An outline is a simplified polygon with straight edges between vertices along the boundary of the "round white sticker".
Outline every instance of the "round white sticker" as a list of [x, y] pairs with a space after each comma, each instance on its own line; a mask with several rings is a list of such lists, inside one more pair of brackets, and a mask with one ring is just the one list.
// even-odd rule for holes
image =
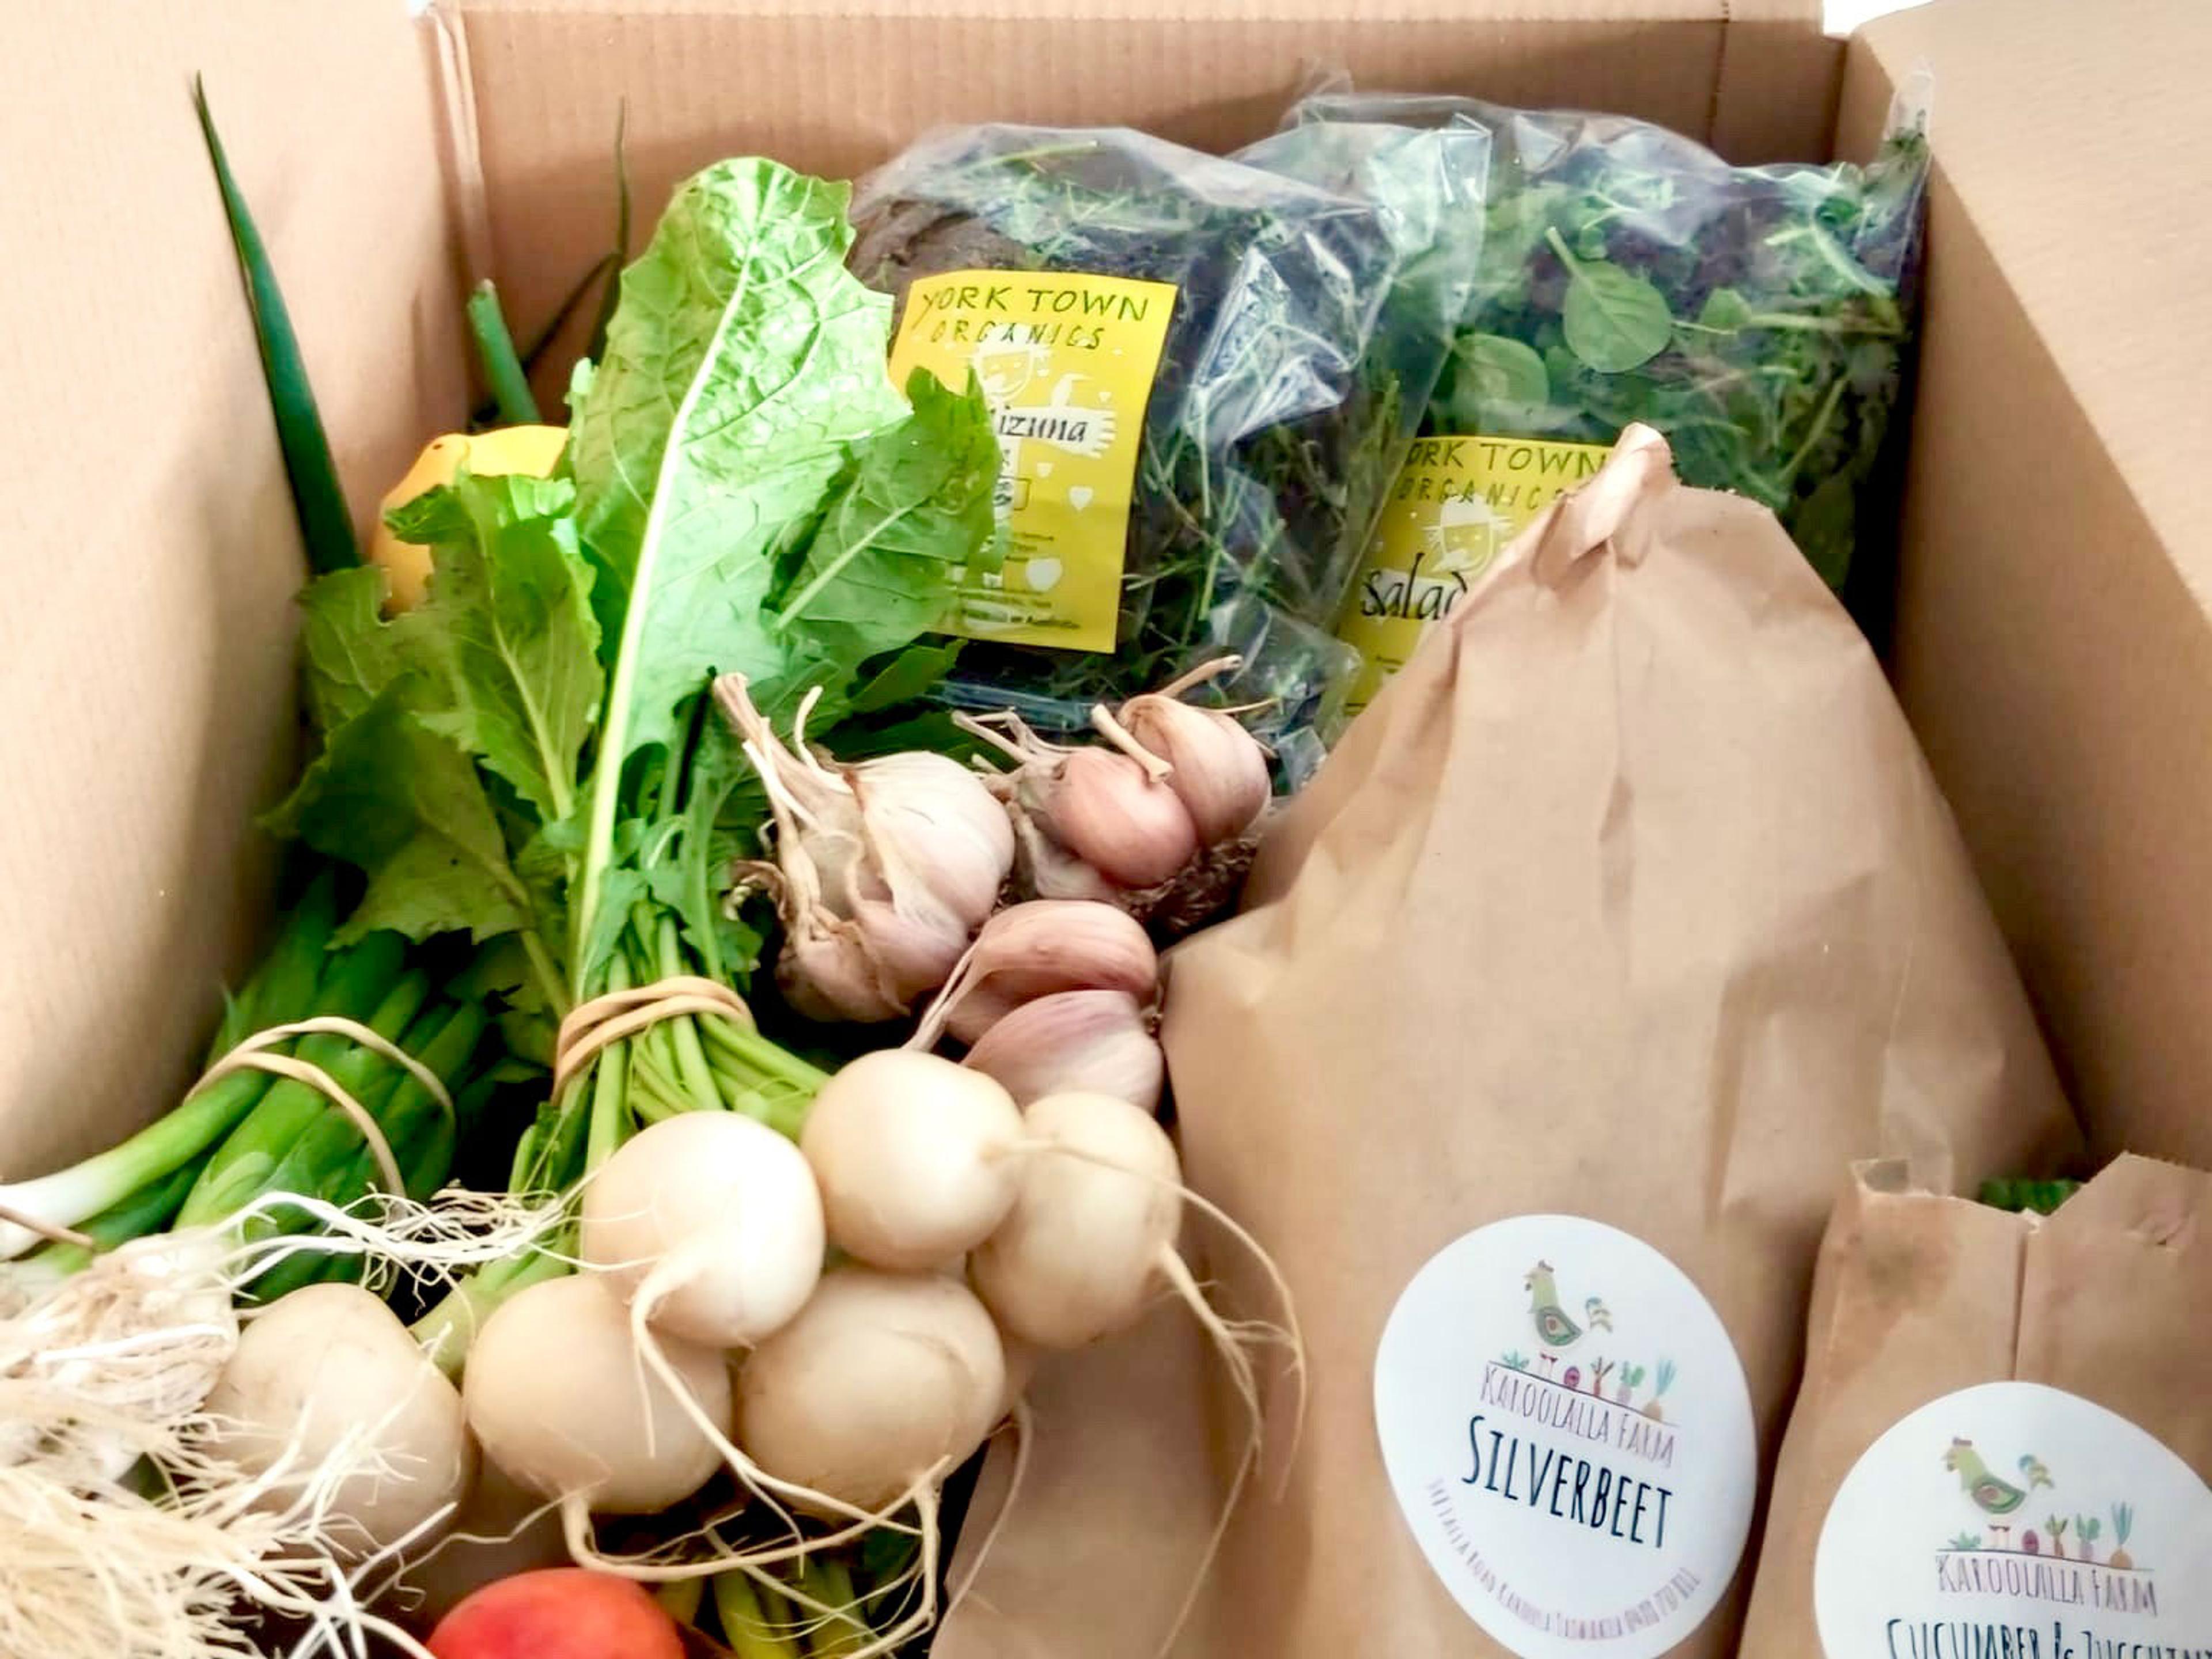
[[1475, 1230], [1439, 1252], [1412, 1279], [1389, 1316], [1376, 1356], [1374, 1396], [1382, 1456], [1399, 1504], [1430, 1564], [1468, 1615], [1493, 1638], [1525, 1659], [1653, 1659], [1681, 1642], [1710, 1614], [1736, 1571], [1756, 1496], [1757, 1458], [1753, 1418], [1741, 1364], [1719, 1318], [1690, 1279], [1663, 1255], [1632, 1236], [1583, 1218], [1532, 1214]]
[[2177, 1455], [2136, 1425], [2090, 1401], [2039, 1384], [1996, 1382], [1954, 1393], [1923, 1407], [1893, 1425], [1862, 1456], [1839, 1488], [1823, 1527], [1814, 1571], [1815, 1618], [1826, 1659], [2167, 1659], [2172, 1655], [2212, 1655], [2212, 1490]]

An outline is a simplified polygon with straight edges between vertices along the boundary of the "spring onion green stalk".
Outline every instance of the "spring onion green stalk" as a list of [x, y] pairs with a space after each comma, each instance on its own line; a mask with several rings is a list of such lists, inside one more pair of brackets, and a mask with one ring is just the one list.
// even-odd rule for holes
[[[265, 1073], [246, 1071], [230, 1074], [190, 1097], [173, 1112], [115, 1146], [57, 1173], [0, 1188], [0, 1205], [51, 1225], [76, 1228], [98, 1216], [139, 1203], [142, 1190], [193, 1165], [250, 1115], [278, 1081]], [[374, 1009], [392, 970], [388, 943], [331, 953], [327, 947], [336, 924], [335, 889], [327, 878], [313, 884], [295, 908], [254, 979], [228, 1014], [211, 1060], [246, 1031], [318, 1014], [362, 1018]], [[40, 1241], [23, 1229], [0, 1224], [0, 1256], [16, 1255]]]
[[489, 279], [480, 282], [468, 300], [466, 309], [487, 383], [494, 395], [501, 421], [511, 425], [536, 424], [540, 421], [539, 410], [503, 315], [496, 289]]
[[240, 261], [280, 445], [309, 562], [319, 573], [349, 568], [362, 562], [350, 515], [301, 353], [267, 251], [229, 167], [199, 80], [194, 77], [194, 101]]

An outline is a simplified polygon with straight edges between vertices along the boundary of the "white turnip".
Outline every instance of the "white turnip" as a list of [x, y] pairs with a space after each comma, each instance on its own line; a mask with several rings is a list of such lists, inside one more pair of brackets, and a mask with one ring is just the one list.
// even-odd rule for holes
[[644, 1300], [646, 1316], [656, 1329], [686, 1341], [720, 1349], [751, 1346], [777, 1328], [802, 1308], [821, 1273], [825, 1243], [823, 1204], [807, 1160], [788, 1139], [750, 1118], [722, 1111], [685, 1112], [650, 1126], [623, 1146], [585, 1187], [580, 1254], [624, 1300]]
[[721, 1465], [721, 1455], [700, 1419], [726, 1434], [732, 1401], [724, 1355], [673, 1338], [659, 1343], [662, 1367], [642, 1366], [629, 1312], [596, 1274], [586, 1273], [538, 1283], [515, 1294], [492, 1316], [471, 1347], [462, 1390], [467, 1420], [486, 1455], [521, 1486], [574, 1510], [614, 1514], [653, 1514], [687, 1498]]
[[1024, 1131], [1014, 1099], [992, 1078], [934, 1055], [884, 1049], [857, 1058], [830, 1079], [811, 1106], [799, 1145], [821, 1189], [830, 1237], [841, 1249], [872, 1267], [917, 1273], [951, 1262], [991, 1235], [1014, 1203], [1018, 1174], [1015, 1149]]
[[802, 1314], [746, 1358], [739, 1374], [738, 1441], [756, 1464], [780, 1480], [862, 1509], [879, 1510], [934, 1485], [978, 1448], [1000, 1414], [1006, 1373], [1000, 1340], [988, 1314], [965, 1285], [940, 1276], [891, 1274], [846, 1267], [828, 1273]]
[[1149, 1295], [1162, 1284], [1163, 1261], [1173, 1254], [1181, 1212], [1180, 1166], [1172, 1142], [1149, 1114], [1125, 1101], [1103, 1095], [1066, 1093], [1036, 1099], [1023, 1114], [1031, 1152], [1023, 1161], [1018, 1200], [1004, 1224], [972, 1255], [969, 1272], [977, 1290], [1002, 1329], [1024, 1340], [1049, 1350], [1077, 1348], [1125, 1328], [1140, 1316]]
[[279, 1298], [248, 1322], [204, 1408], [218, 1423], [217, 1452], [255, 1475], [288, 1466], [309, 1471], [335, 1461], [359, 1469], [335, 1487], [330, 1512], [357, 1530], [354, 1546], [386, 1547], [415, 1538], [458, 1505], [469, 1489], [476, 1468], [459, 1395], [381, 1298], [356, 1285], [311, 1284]]

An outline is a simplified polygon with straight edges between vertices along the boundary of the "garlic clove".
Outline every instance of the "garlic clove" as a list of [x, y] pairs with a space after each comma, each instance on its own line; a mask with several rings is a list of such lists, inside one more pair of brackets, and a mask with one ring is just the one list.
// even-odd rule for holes
[[1024, 1107], [1036, 1098], [1063, 1092], [1100, 1093], [1126, 1100], [1148, 1112], [1157, 1112], [1165, 1085], [1164, 1054], [1136, 999], [1123, 991], [1084, 990], [1054, 994], [1018, 1006], [989, 1028], [962, 1062], [994, 1078]]
[[1143, 927], [1117, 906], [1093, 900], [1036, 900], [1010, 906], [994, 915], [977, 936], [969, 963], [947, 1017], [947, 1028], [962, 1042], [972, 1044], [999, 1019], [1023, 1003], [1059, 992], [1085, 989], [1121, 990], [1148, 1003], [1158, 989], [1158, 957]]
[[1111, 881], [1125, 887], [1143, 888], [1166, 881], [1195, 856], [1200, 848], [1198, 832], [1188, 811], [1170, 784], [1152, 781], [1139, 763], [1124, 754], [1096, 748], [1073, 750], [1060, 760], [1045, 794], [1044, 814], [1047, 826], [1063, 846]]
[[1054, 839], [1032, 811], [1016, 800], [1008, 800], [1007, 808], [1016, 834], [1015, 890], [1030, 898], [1115, 902], [1122, 890]]
[[1236, 839], [1248, 830], [1267, 805], [1273, 790], [1266, 750], [1233, 717], [1218, 711], [1194, 707], [1170, 696], [1148, 694], [1131, 699], [1120, 712], [1120, 722], [1142, 747], [1160, 758], [1170, 769], [1166, 781], [1191, 817], [1202, 844], [1211, 847]]

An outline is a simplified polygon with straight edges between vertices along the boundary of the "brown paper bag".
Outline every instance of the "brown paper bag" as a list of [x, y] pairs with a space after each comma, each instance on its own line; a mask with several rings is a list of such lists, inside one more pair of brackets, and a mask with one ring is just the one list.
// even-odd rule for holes
[[1262, 848], [1244, 915], [1182, 946], [1172, 962], [1164, 1031], [1190, 1182], [1253, 1229], [1288, 1273], [1310, 1346], [1312, 1407], [1280, 1501], [1248, 1501], [1231, 1531], [1188, 1654], [1329, 1659], [1352, 1655], [1723, 1655], [1735, 1650], [1754, 1496], [1796, 1381], [1813, 1263], [1840, 1172], [1870, 1156], [1900, 1156], [1935, 1187], [2045, 1169], [2071, 1151], [2075, 1132], [2015, 975], [1914, 738], [1860, 635], [1768, 514], [1743, 500], [1677, 486], [1656, 434], [1632, 428], [1598, 477], [1533, 523], [1368, 710]]
[[[1899, 1165], [1864, 1169], [1843, 1195], [1821, 1248], [1808, 1329], [1808, 1363], [1778, 1462], [1741, 1652], [1745, 1659], [1796, 1659], [1826, 1650], [1827, 1659], [1931, 1651], [1931, 1626], [2032, 1632], [2045, 1659], [2212, 1649], [2212, 1176], [2142, 1158], [2122, 1158], [2045, 1219], [1914, 1191]], [[1827, 1577], [1816, 1613], [1816, 1572]]]

